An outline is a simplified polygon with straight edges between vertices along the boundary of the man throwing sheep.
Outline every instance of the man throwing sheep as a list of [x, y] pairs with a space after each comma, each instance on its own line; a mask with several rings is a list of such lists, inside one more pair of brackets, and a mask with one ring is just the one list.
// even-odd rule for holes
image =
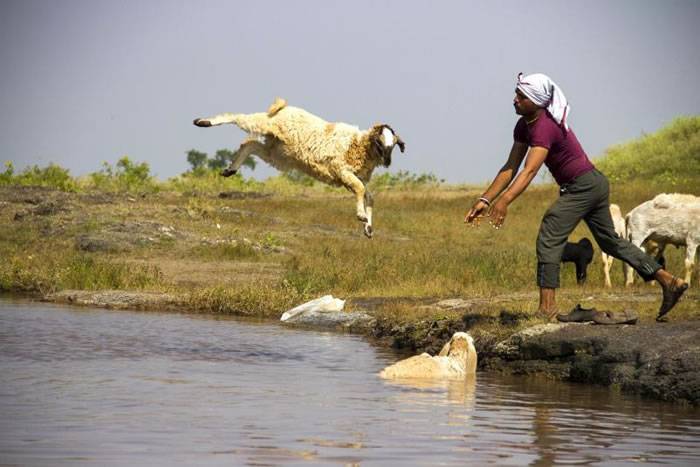
[[[662, 287], [663, 297], [657, 318], [659, 322], [673, 307], [689, 285], [665, 270], [652, 257], [616, 234], [609, 210], [609, 184], [607, 178], [593, 166], [568, 123], [570, 107], [562, 90], [545, 74], [524, 75], [518, 75], [513, 103], [517, 114], [521, 116], [514, 128], [514, 141], [508, 159], [484, 194], [473, 204], [464, 221], [471, 224], [480, 217], [488, 214], [492, 226], [499, 230], [504, 224], [508, 207], [531, 183], [544, 162], [560, 187], [560, 196], [546, 212], [542, 220], [536, 244], [537, 258], [537, 283], [540, 288], [539, 312], [550, 320], [556, 317], [566, 321], [566, 315], [558, 315], [555, 292], [559, 285], [559, 272], [562, 253], [568, 237], [582, 219], [586, 222], [597, 243], [605, 253], [625, 261], [646, 280], [656, 279]], [[524, 168], [518, 173], [524, 159]]]

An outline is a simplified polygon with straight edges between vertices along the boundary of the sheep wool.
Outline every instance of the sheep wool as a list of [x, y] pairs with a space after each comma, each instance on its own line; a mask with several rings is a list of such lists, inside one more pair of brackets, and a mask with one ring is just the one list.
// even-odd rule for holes
[[295, 169], [330, 185], [343, 186], [356, 195], [356, 217], [365, 224], [364, 232], [368, 237], [372, 236], [372, 210], [373, 200], [365, 185], [370, 180], [373, 170], [379, 165], [390, 166], [393, 147], [398, 145], [403, 153], [405, 144], [389, 125], [379, 123], [368, 130], [362, 130], [356, 126], [340, 122], [331, 123], [303, 109], [287, 105], [285, 99], [277, 98], [264, 113], [240, 114], [225, 113], [213, 117], [196, 119], [195, 125], [205, 127], [227, 124], [234, 124], [250, 135], [235, 153], [235, 157], [230, 166], [222, 172], [225, 176], [235, 173], [248, 156], [254, 154], [277, 169], [284, 171]]

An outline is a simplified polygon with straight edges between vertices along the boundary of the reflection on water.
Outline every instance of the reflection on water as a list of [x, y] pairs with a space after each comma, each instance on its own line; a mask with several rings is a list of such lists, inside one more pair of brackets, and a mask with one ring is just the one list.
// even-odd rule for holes
[[117, 312], [5, 301], [0, 303], [0, 464], [45, 465], [171, 465], [175, 463], [190, 465], [345, 465], [479, 465], [624, 464], [647, 461], [696, 465], [700, 462], [699, 411], [630, 397], [600, 388], [486, 374], [461, 382], [383, 381], [377, 377], [378, 370], [400, 358], [387, 349], [376, 349], [357, 336], [287, 329], [277, 325], [173, 314]]

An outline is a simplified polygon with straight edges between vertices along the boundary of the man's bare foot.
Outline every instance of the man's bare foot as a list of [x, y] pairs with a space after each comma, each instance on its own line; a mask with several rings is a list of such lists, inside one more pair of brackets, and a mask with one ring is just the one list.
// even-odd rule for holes
[[663, 295], [662, 301], [656, 321], [661, 322], [666, 321], [665, 315], [671, 311], [683, 294], [688, 288], [688, 284], [681, 279], [674, 276], [668, 285], [661, 283]]
[[556, 320], [556, 316], [558, 315], [558, 311], [555, 309], [551, 310], [547, 310], [541, 309], [539, 310], [538, 311], [538, 315], [543, 318], [550, 322], [555, 322]]

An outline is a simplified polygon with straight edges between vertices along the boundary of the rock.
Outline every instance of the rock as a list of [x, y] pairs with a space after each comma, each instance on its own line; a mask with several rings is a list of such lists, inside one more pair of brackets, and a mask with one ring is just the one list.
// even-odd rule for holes
[[117, 309], [162, 310], [177, 310], [182, 308], [183, 304], [179, 298], [170, 294], [146, 292], [138, 292], [114, 290], [96, 291], [70, 290], [66, 290], [43, 297], [45, 301], [78, 305]]
[[227, 192], [220, 192], [218, 197], [222, 199], [256, 199], [267, 198], [273, 196], [269, 193], [255, 192], [229, 191]]
[[359, 311], [343, 311], [345, 301], [335, 298], [330, 295], [327, 295], [303, 304], [284, 313], [280, 319], [283, 323], [323, 328], [339, 328], [355, 330], [365, 329], [369, 329], [375, 319], [366, 313]]
[[126, 251], [130, 248], [121, 242], [109, 240], [105, 238], [98, 237], [87, 235], [79, 235], [76, 240], [76, 248], [82, 251], [93, 252], [115, 252]]
[[679, 401], [700, 405], [700, 321], [688, 321], [678, 323], [656, 324], [641, 324], [625, 326], [602, 326], [583, 324], [547, 324], [529, 328], [496, 345], [492, 357], [484, 364], [484, 368], [519, 374], [543, 374], [571, 381], [618, 387], [624, 391], [668, 401]]

